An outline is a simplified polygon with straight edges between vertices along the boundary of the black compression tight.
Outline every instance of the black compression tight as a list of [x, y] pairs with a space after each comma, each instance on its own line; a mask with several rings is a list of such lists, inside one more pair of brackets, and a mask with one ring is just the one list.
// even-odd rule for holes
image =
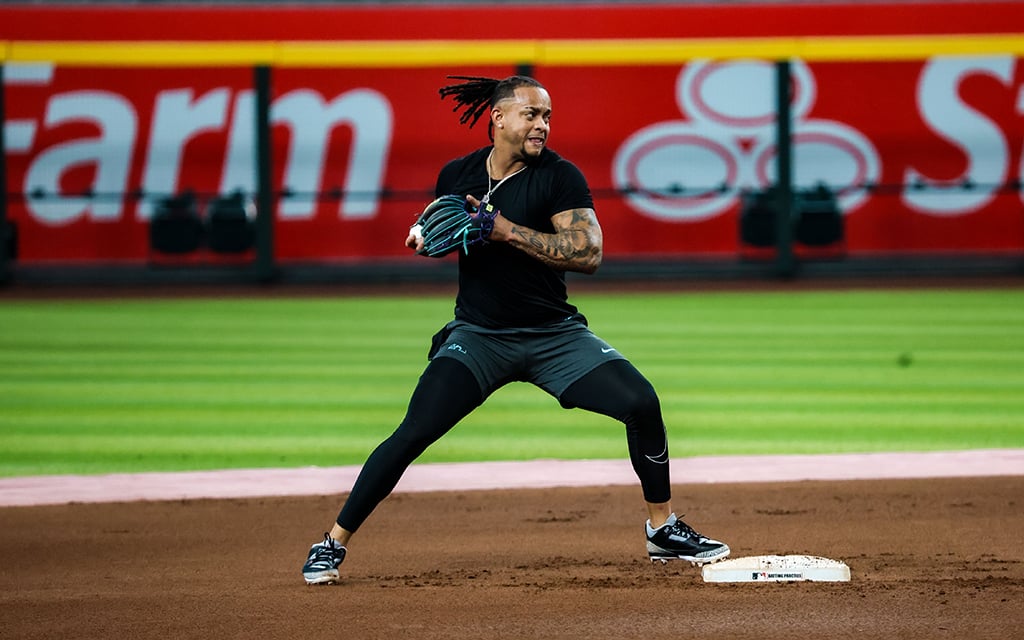
[[[405, 418], [392, 435], [379, 445], [367, 459], [336, 522], [353, 534], [382, 500], [390, 494], [409, 465], [431, 445], [484, 401], [475, 378], [464, 365], [450, 358], [437, 358], [429, 363], [412, 395]], [[658, 399], [652, 385], [626, 360], [617, 360], [603, 364], [573, 384], [561, 395], [560, 402], [567, 408], [576, 407], [618, 419], [625, 424], [630, 458], [641, 484], [645, 501], [656, 503], [667, 502], [671, 496], [667, 458], [667, 443]]]
[[565, 408], [576, 407], [613, 418], [625, 424], [629, 455], [634, 470], [640, 482], [645, 501], [652, 503], [667, 503], [671, 497], [667, 439], [658, 396], [649, 381], [627, 360], [614, 360], [600, 366], [570, 386], [559, 399]]
[[450, 358], [436, 358], [430, 362], [421, 376], [412, 396], [404, 419], [392, 435], [384, 441], [372, 452], [360, 472], [350, 494], [338, 516], [337, 523], [346, 530], [354, 533], [381, 501], [390, 494], [409, 465], [433, 443], [444, 435], [458, 422], [481, 404], [482, 399], [476, 379], [466, 366]]

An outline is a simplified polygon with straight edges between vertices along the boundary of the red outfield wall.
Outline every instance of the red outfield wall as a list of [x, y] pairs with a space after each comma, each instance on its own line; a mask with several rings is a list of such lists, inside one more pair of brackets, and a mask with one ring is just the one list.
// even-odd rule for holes
[[[795, 178], [798, 187], [825, 183], [838, 193], [845, 220], [849, 255], [908, 253], [1012, 253], [1024, 251], [1024, 205], [1018, 185], [1024, 174], [1024, 63], [1012, 54], [980, 57], [941, 56], [893, 62], [793, 62]], [[148, 258], [149, 203], [119, 193], [218, 192], [253, 188], [252, 73], [247, 67], [124, 68], [18, 64], [5, 67], [7, 191], [12, 194], [57, 193], [59, 198], [9, 197], [9, 216], [18, 223], [21, 263], [57, 261], [137, 262]], [[576, 162], [591, 182], [610, 257], [737, 256], [740, 191], [763, 188], [774, 180], [773, 66], [765, 61], [692, 61], [683, 64], [537, 65], [533, 72], [553, 94], [551, 147]], [[1024, 6], [1014, 2], [940, 3], [909, 4], [556, 7], [533, 6], [272, 8], [268, 7], [0, 7], [0, 40], [61, 40], [257, 41], [447, 39], [679, 38], [1024, 33]], [[436, 93], [448, 74], [504, 76], [515, 72], [515, 64], [482, 66], [473, 64], [475, 43], [466, 43], [466, 63], [457, 67], [274, 68], [272, 105], [275, 186], [297, 194], [280, 202], [275, 217], [275, 253], [281, 261], [352, 260], [407, 257], [400, 238], [445, 160], [488, 142], [484, 125], [468, 131]], [[309, 198], [309, 194], [344, 192], [346, 197]], [[500, 35], [485, 27], [500, 17]]]

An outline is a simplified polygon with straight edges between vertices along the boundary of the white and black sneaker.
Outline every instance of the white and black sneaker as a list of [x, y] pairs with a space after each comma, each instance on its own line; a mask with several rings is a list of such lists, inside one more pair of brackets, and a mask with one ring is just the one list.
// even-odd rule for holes
[[346, 548], [331, 538], [329, 534], [325, 533], [323, 542], [319, 542], [312, 545], [307, 560], [304, 565], [302, 571], [305, 580], [308, 585], [337, 583], [339, 579], [339, 573], [338, 568], [345, 558]]
[[697, 566], [716, 562], [729, 556], [730, 550], [726, 544], [706, 537], [694, 530], [673, 513], [669, 517], [666, 523], [657, 529], [652, 528], [649, 519], [646, 524], [647, 549], [651, 561], [660, 560], [663, 564], [670, 560], [678, 559], [688, 561]]

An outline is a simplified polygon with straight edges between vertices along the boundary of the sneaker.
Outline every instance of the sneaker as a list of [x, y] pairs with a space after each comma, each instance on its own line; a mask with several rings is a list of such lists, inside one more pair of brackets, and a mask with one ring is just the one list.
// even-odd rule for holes
[[646, 526], [647, 549], [651, 561], [660, 560], [663, 564], [672, 559], [686, 560], [697, 566], [715, 562], [729, 556], [730, 550], [726, 544], [708, 538], [697, 532], [672, 513], [666, 523], [657, 529], [653, 529], [648, 519]]
[[312, 545], [306, 562], [303, 567], [302, 572], [307, 584], [328, 584], [338, 582], [339, 578], [338, 568], [345, 558], [346, 548], [330, 538], [330, 534], [324, 533], [324, 542], [319, 542]]

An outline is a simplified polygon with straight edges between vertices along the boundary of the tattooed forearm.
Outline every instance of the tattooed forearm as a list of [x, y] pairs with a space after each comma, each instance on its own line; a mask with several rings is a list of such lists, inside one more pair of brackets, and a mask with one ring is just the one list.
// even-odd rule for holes
[[518, 225], [512, 225], [508, 232], [507, 241], [530, 255], [554, 268], [566, 271], [576, 271], [586, 273], [593, 273], [601, 263], [603, 238], [593, 210], [589, 209], [575, 209], [558, 214], [551, 219], [556, 229], [554, 233], [544, 233]]

